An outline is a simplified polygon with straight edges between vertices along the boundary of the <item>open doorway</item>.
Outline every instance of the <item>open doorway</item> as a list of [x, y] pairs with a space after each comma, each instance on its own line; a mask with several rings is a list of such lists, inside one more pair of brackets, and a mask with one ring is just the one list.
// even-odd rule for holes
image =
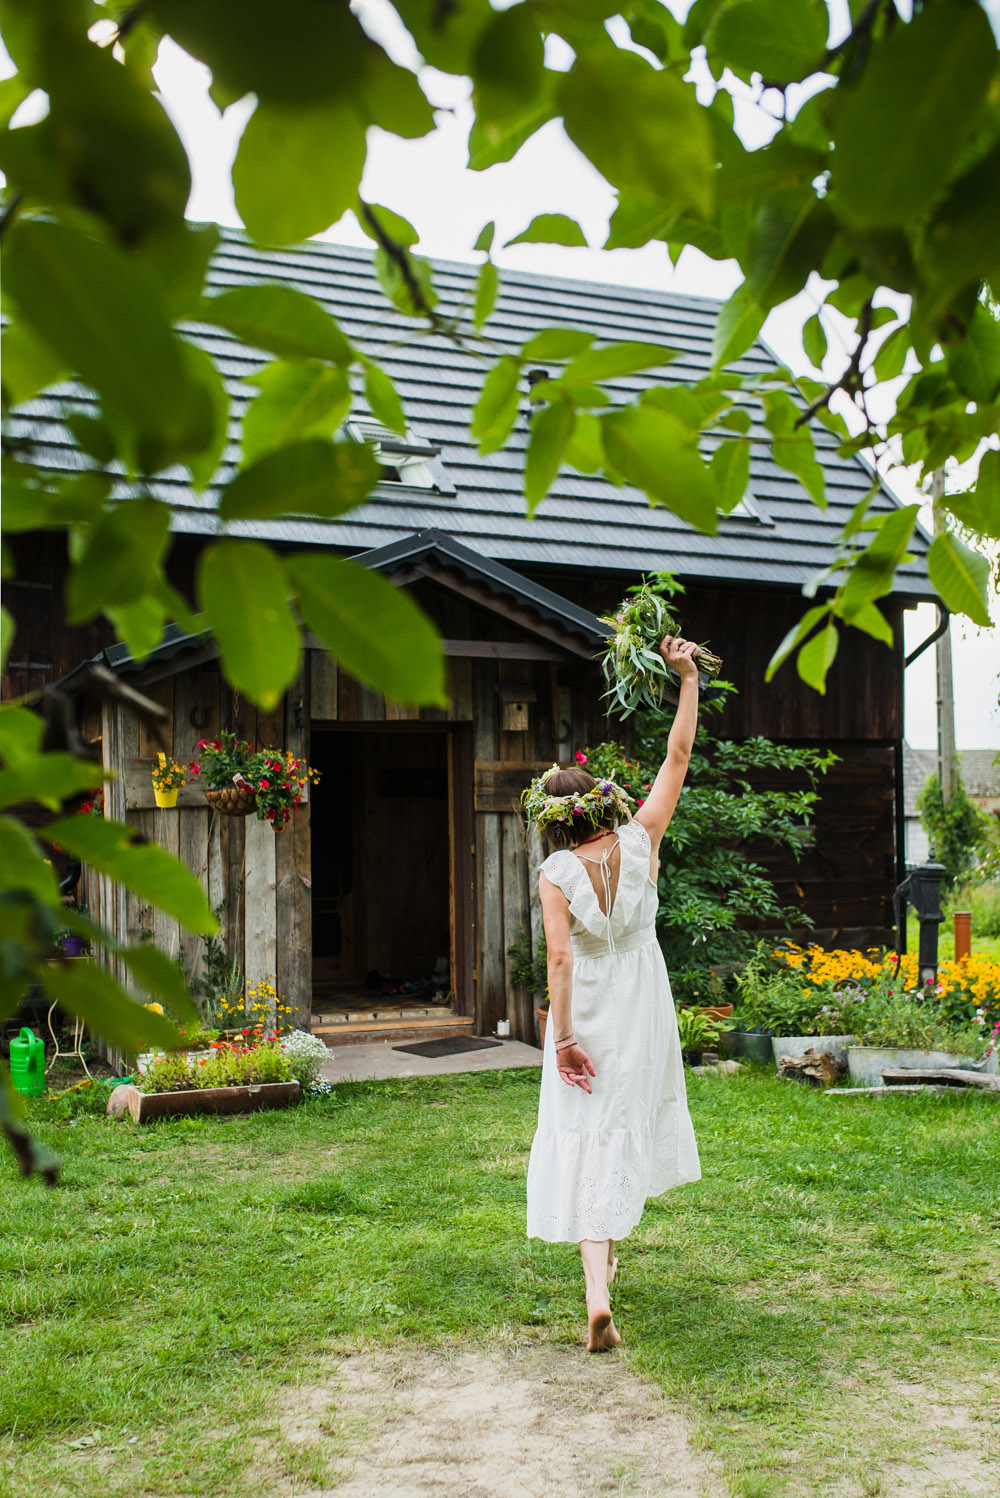
[[325, 795], [315, 800], [312, 819], [313, 1011], [349, 1023], [361, 1023], [368, 1017], [411, 1019], [417, 1010], [452, 1008], [453, 959], [452, 944], [449, 731], [397, 729], [360, 730], [313, 727], [310, 761], [322, 772]]

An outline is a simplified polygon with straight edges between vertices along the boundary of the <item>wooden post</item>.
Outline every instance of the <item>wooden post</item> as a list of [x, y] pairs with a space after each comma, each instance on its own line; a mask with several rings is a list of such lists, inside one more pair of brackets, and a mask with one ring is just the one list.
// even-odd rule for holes
[[953, 917], [954, 937], [954, 958], [956, 962], [963, 960], [971, 955], [972, 928], [972, 912], [955, 912]]
[[[938, 722], [938, 780], [944, 806], [949, 803], [957, 788], [957, 766], [955, 738], [954, 696], [950, 624], [936, 643], [937, 714]], [[935, 507], [944, 494], [944, 471], [939, 469], [934, 472], [931, 492]], [[936, 507], [934, 517], [934, 534], [940, 534], [943, 528]]]

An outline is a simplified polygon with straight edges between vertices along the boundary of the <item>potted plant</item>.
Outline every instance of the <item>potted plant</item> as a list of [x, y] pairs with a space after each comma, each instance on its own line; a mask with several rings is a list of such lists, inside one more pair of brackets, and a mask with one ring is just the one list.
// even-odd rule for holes
[[202, 776], [205, 799], [209, 805], [223, 814], [245, 816], [255, 811], [258, 819], [269, 821], [276, 833], [284, 830], [292, 811], [301, 804], [306, 786], [319, 780], [321, 774], [289, 751], [270, 748], [256, 749], [248, 742], [227, 731], [214, 741], [201, 740], [197, 745], [202, 757], [190, 765], [191, 777]]
[[281, 1048], [275, 1031], [265, 1035], [245, 1038], [241, 1043], [220, 1040], [212, 1041], [204, 1054], [165, 1053], [147, 1054], [139, 1085], [131, 1087], [128, 1097], [129, 1112], [135, 1122], [145, 1122], [152, 1118], [203, 1113], [238, 1113], [282, 1106], [298, 1099], [300, 1091], [290, 1058]]
[[883, 984], [866, 994], [858, 1012], [857, 1043], [847, 1047], [848, 1071], [855, 1086], [882, 1087], [882, 1071], [895, 1067], [915, 1070], [954, 1067], [998, 1073], [997, 1054], [982, 1026], [975, 1024], [957, 1025], [949, 1022], [940, 1010], [933, 988], [922, 992]]
[[176, 808], [179, 791], [186, 782], [188, 770], [177, 761], [160, 752], [158, 756], [158, 764], [152, 769], [152, 781], [156, 806], [165, 809]]
[[715, 1050], [721, 1034], [729, 1028], [728, 1021], [715, 1019], [693, 1008], [678, 1008], [676, 1012], [679, 1038], [683, 1058], [688, 1065], [700, 1065], [705, 1050]]

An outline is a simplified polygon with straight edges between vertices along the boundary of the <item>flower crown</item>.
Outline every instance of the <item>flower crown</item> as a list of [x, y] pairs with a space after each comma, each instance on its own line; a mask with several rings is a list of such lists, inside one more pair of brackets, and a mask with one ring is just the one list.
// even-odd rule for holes
[[554, 824], [578, 825], [582, 823], [595, 827], [601, 822], [609, 809], [614, 809], [624, 820], [631, 820], [631, 798], [614, 781], [602, 779], [589, 791], [556, 797], [546, 791], [547, 779], [561, 770], [557, 763], [546, 772], [532, 781], [522, 794], [521, 801], [528, 819], [541, 829]]

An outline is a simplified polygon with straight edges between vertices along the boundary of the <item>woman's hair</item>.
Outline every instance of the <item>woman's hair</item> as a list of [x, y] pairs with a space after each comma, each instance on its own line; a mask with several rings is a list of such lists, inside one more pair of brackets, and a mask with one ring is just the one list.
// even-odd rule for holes
[[[602, 830], [613, 830], [622, 817], [614, 806], [610, 804], [596, 820], [574, 825], [569, 822], [553, 822], [540, 829], [547, 852], [572, 847], [586, 836], [593, 836]], [[547, 794], [557, 797], [570, 796], [580, 796], [593, 789], [599, 782], [582, 768], [569, 768], [552, 772], [544, 778], [544, 787]]]

